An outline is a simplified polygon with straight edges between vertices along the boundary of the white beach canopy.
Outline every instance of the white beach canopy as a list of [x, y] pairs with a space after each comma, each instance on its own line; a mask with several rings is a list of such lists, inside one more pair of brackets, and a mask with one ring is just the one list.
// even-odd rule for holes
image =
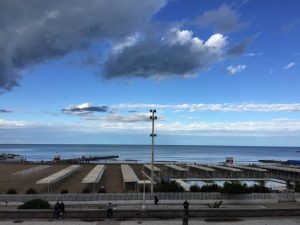
[[188, 167], [193, 168], [198, 170], [202, 170], [208, 172], [214, 172], [215, 170], [215, 169], [208, 167], [207, 167], [200, 165], [191, 164], [189, 165], [188, 166]]
[[226, 166], [218, 165], [208, 165], [213, 168], [227, 171], [234, 172], [241, 172], [241, 170], [240, 169]]
[[[161, 171], [160, 168], [159, 168], [155, 166], [153, 166], [153, 171], [156, 172], [160, 172]], [[144, 167], [151, 171], [151, 164], [144, 164]]]
[[40, 165], [35, 167], [34, 167], [12, 173], [12, 182], [18, 181], [22, 181], [35, 177], [39, 176], [46, 172], [50, 167], [50, 165]]
[[48, 187], [48, 192], [50, 191], [51, 185], [54, 185], [59, 182], [63, 180], [78, 170], [81, 166], [79, 165], [72, 165], [68, 167], [64, 169], [63, 169], [58, 172], [51, 175], [36, 182], [36, 185], [47, 185]]
[[283, 166], [262, 166], [264, 165], [260, 166], [262, 168], [272, 170], [282, 171], [289, 172], [300, 173], [300, 168], [289, 167]]
[[133, 170], [129, 165], [125, 164], [126, 165], [121, 165], [121, 170], [122, 172], [124, 185], [124, 189], [125, 191], [131, 189], [137, 190], [139, 180], [137, 176]]
[[232, 167], [244, 170], [248, 170], [258, 172], [267, 172], [268, 170], [262, 168], [256, 167], [247, 166], [241, 165], [233, 165]]
[[138, 182], [139, 180], [137, 176], [133, 170], [129, 165], [125, 164], [126, 165], [121, 165], [121, 167], [124, 183], [131, 182]]
[[187, 169], [173, 164], [169, 164], [165, 166], [167, 167], [180, 172], [186, 172], [187, 170]]
[[87, 175], [82, 181], [82, 184], [88, 184], [99, 183], [100, 180], [105, 170], [105, 165], [98, 165], [94, 167]]

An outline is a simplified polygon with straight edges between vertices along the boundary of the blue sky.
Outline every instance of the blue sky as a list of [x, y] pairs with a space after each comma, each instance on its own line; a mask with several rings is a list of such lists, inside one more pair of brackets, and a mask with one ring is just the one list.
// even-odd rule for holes
[[207, 0], [164, 0], [142, 1], [135, 0], [115, 1], [90, 0], [88, 5], [78, 0], [56, 0], [43, 4], [36, 0], [29, 1], [1, 0], [0, 5], [0, 85], [0, 143], [63, 143], [120, 144], [148, 144], [150, 131], [149, 108], [156, 108], [158, 118], [156, 122], [157, 144], [225, 145], [259, 145], [300, 146], [300, 33], [299, 0], [285, 0], [261, 1], [257, 0], [231, 1]]

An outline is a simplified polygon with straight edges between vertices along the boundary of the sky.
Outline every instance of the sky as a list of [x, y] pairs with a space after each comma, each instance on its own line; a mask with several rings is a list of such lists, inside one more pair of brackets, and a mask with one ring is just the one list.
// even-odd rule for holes
[[149, 109], [156, 109], [158, 118], [155, 122], [156, 143], [166, 145], [220, 145], [273, 146], [300, 146], [300, 18], [299, 14], [300, 2], [296, 0], [227, 0], [126, 0], [122, 1], [112, 0], [54, 0], [50, 1], [30, 0], [26, 1], [12, 0], [0, 0], [0, 144], [52, 144], [150, 144], [151, 123]]

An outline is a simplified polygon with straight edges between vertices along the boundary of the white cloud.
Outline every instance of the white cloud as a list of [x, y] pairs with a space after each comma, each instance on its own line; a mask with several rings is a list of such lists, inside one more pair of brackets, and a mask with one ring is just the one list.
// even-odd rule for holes
[[30, 122], [25, 121], [9, 120], [0, 119], [0, 128], [6, 128], [21, 127], [25, 127], [33, 124]]
[[205, 43], [206, 46], [211, 47], [217, 50], [221, 49], [226, 46], [227, 42], [226, 41], [227, 38], [225, 37], [221, 34], [215, 34], [211, 36]]
[[149, 114], [143, 113], [138, 113], [126, 115], [118, 114], [113, 113], [115, 114], [111, 114], [104, 116], [93, 116], [85, 117], [86, 120], [95, 120], [109, 122], [125, 122], [129, 123], [134, 122], [145, 122], [150, 121], [149, 116]]
[[112, 49], [112, 53], [117, 54], [115, 53], [120, 53], [124, 48], [129, 47], [133, 45], [137, 42], [140, 37], [140, 34], [139, 33], [135, 33], [134, 35], [127, 36], [123, 41], [118, 43], [114, 45]]
[[260, 56], [264, 54], [263, 52], [260, 52], [256, 53], [249, 53], [245, 54], [245, 56], [250, 57]]
[[[179, 122], [169, 123], [166, 121], [158, 121], [155, 126], [157, 133], [161, 134], [176, 135], [223, 136], [272, 136], [276, 135], [285, 136], [285, 135], [300, 136], [300, 120], [279, 119], [277, 120], [259, 121], [215, 122], [205, 122], [183, 123]], [[38, 123], [19, 121], [6, 121], [0, 120], [0, 131], [4, 131], [6, 129], [15, 129], [16, 131], [19, 129], [27, 129], [37, 131], [47, 131], [49, 134], [58, 132], [77, 133], [89, 133], [93, 134], [98, 133], [141, 133], [145, 134], [149, 132], [150, 124], [144, 121], [137, 122], [133, 127], [128, 121], [122, 122], [100, 121], [91, 121], [85, 120], [84, 122], [62, 123]]]
[[143, 103], [137, 104], [130, 104], [124, 103], [120, 104], [111, 106], [111, 108], [118, 109], [140, 109], [147, 110], [152, 108], [155, 109], [165, 109], [185, 111], [202, 111], [225, 112], [300, 112], [300, 103], [273, 104], [269, 104], [247, 103], [235, 103], [213, 104], [176, 104], [172, 105], [168, 104], [147, 104]]
[[226, 70], [228, 74], [234, 75], [235, 74], [243, 71], [248, 67], [245, 65], [239, 64], [241, 65], [234, 66], [232, 65], [228, 67], [227, 68]]
[[283, 69], [289, 69], [295, 66], [297, 64], [294, 62], [290, 62], [290, 63], [283, 67]]

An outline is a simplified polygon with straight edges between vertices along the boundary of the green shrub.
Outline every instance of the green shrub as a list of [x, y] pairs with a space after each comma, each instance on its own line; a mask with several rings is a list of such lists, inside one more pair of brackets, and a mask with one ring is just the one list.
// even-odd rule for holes
[[225, 182], [223, 188], [221, 190], [222, 193], [229, 194], [241, 194], [250, 193], [250, 191], [247, 186], [247, 184], [242, 184], [238, 181], [233, 181], [231, 182]]
[[221, 187], [216, 184], [210, 184], [206, 185], [203, 185], [201, 188], [201, 192], [221, 192], [222, 187]]
[[33, 188], [29, 188], [26, 192], [26, 194], [37, 194], [36, 190]]
[[296, 181], [295, 184], [295, 192], [299, 192], [300, 194], [300, 183]]
[[46, 201], [41, 199], [32, 199], [34, 200], [27, 201], [22, 205], [19, 206], [18, 209], [49, 209], [51, 208], [50, 204]]
[[254, 185], [250, 187], [248, 187], [249, 192], [252, 193], [270, 193], [271, 191], [272, 190], [264, 186], [258, 185], [254, 184], [256, 185]]
[[221, 201], [217, 201], [212, 204], [207, 204], [209, 208], [220, 208], [223, 202]]
[[70, 192], [66, 189], [62, 189], [61, 192], [61, 194], [66, 194]]
[[190, 192], [200, 192], [201, 190], [201, 189], [197, 184], [193, 184], [195, 185], [190, 186]]
[[294, 189], [295, 188], [293, 184], [292, 184], [290, 180], [288, 180], [287, 179], [286, 184], [287, 189]]
[[184, 188], [175, 181], [166, 181], [162, 179], [160, 183], [156, 184], [155, 188], [155, 192], [184, 192]]
[[104, 187], [100, 187], [98, 191], [98, 193], [106, 193], [106, 189]]
[[85, 187], [82, 191], [82, 193], [90, 193], [92, 191], [90, 189], [86, 188]]
[[11, 188], [7, 190], [6, 194], [17, 194], [17, 193], [16, 189]]

